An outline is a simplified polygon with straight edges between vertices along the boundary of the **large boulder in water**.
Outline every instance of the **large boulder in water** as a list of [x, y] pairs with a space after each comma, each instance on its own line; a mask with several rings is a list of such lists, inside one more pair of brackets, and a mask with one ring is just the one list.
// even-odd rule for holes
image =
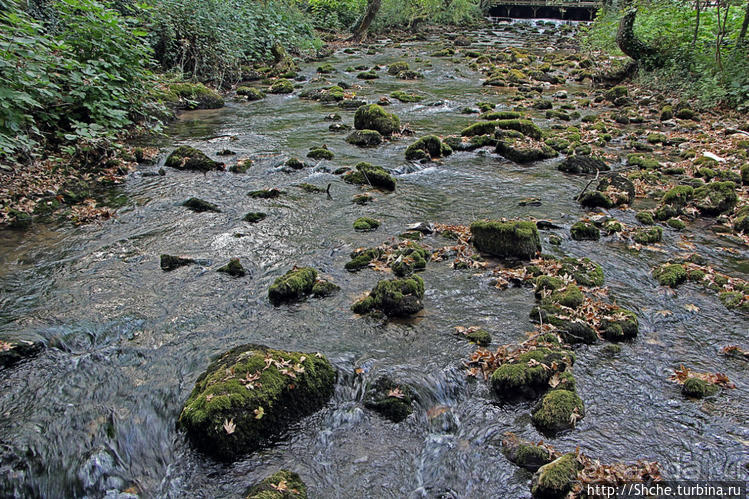
[[596, 171], [609, 171], [610, 167], [601, 159], [583, 155], [574, 155], [568, 157], [558, 165], [558, 170], [569, 173], [581, 174], [582, 173], [596, 173]]
[[414, 314], [423, 309], [424, 281], [418, 276], [412, 276], [407, 278], [380, 280], [367, 297], [357, 301], [352, 306], [352, 311], [358, 314], [364, 314], [378, 310], [389, 316], [406, 316]]
[[551, 462], [540, 467], [532, 478], [531, 491], [534, 498], [563, 498], [570, 492], [577, 479], [578, 472], [582, 470], [583, 466], [579, 462], [575, 453], [568, 453]]
[[579, 200], [582, 206], [592, 208], [598, 207], [607, 208], [611, 208], [625, 204], [629, 204], [635, 199], [635, 187], [633, 182], [625, 177], [617, 174], [602, 178], [595, 191], [590, 191], [583, 194]]
[[510, 221], [506, 222], [493, 220], [476, 221], [470, 226], [473, 244], [478, 250], [501, 258], [514, 257], [524, 259], [532, 259], [541, 248], [540, 238], [535, 223], [528, 221]]
[[212, 363], [198, 379], [180, 414], [178, 422], [198, 448], [222, 460], [231, 460], [256, 450], [268, 439], [282, 432], [293, 422], [320, 409], [329, 399], [333, 392], [337, 372], [322, 354], [281, 351], [260, 345], [248, 344], [234, 348]]
[[193, 170], [206, 172], [213, 170], [223, 170], [225, 164], [211, 160], [204, 152], [189, 146], [180, 146], [170, 153], [166, 160], [165, 165], [166, 166], [181, 170]]
[[304, 267], [302, 268], [295, 268], [289, 271], [283, 276], [276, 279], [269, 289], [268, 296], [272, 304], [277, 305], [286, 302], [291, 302], [296, 301], [311, 293], [316, 282], [317, 278], [317, 271], [310, 267]]
[[395, 190], [396, 184], [396, 179], [381, 167], [364, 162], [360, 162], [355, 166], [355, 170], [351, 171], [344, 175], [343, 180], [348, 183], [363, 185], [367, 185], [389, 191]]
[[429, 135], [421, 138], [407, 148], [405, 152], [406, 159], [410, 161], [423, 160], [421, 159], [429, 160], [433, 158], [439, 158], [452, 154], [452, 149], [435, 135]]
[[400, 422], [409, 416], [413, 412], [412, 405], [415, 395], [412, 389], [408, 386], [404, 384], [400, 384], [387, 377], [382, 377], [376, 381], [366, 394], [364, 402], [364, 406], [376, 412], [396, 423]]
[[356, 112], [354, 118], [354, 127], [358, 130], [376, 130], [381, 134], [387, 136], [391, 135], [400, 131], [400, 119], [394, 114], [388, 113], [380, 106], [376, 104], [371, 104], [359, 107]]

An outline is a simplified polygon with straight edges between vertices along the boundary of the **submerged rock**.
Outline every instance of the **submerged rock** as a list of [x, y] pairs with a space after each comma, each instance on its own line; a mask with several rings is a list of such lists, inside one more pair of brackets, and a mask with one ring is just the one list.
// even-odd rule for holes
[[423, 160], [421, 159], [429, 160], [446, 156], [452, 154], [452, 150], [448, 145], [444, 143], [436, 135], [429, 135], [421, 138], [407, 148], [405, 152], [405, 156], [407, 160], [412, 161]]
[[249, 344], [236, 347], [215, 360], [198, 379], [180, 414], [178, 422], [198, 448], [222, 460], [231, 460], [256, 450], [269, 438], [283, 431], [293, 422], [320, 409], [332, 395], [337, 374], [326, 358], [320, 354], [274, 350], [262, 345]]
[[224, 170], [224, 164], [212, 160], [200, 150], [189, 146], [180, 146], [170, 153], [166, 160], [165, 165], [166, 166], [181, 170], [194, 170], [206, 172], [213, 170]]
[[355, 167], [355, 171], [351, 171], [343, 176], [343, 180], [349, 183], [363, 185], [368, 185], [390, 191], [395, 190], [396, 184], [396, 180], [381, 167], [372, 165], [365, 162], [360, 162]]
[[191, 197], [183, 203], [183, 207], [184, 206], [195, 212], [201, 213], [202, 212], [211, 211], [220, 213], [221, 211], [217, 205], [201, 199], [193, 197]]
[[535, 223], [526, 221], [513, 221], [507, 222], [486, 220], [472, 223], [470, 227], [473, 244], [478, 250], [500, 258], [513, 257], [523, 259], [532, 259], [541, 249], [540, 237]]
[[602, 179], [598, 185], [596, 191], [584, 193], [580, 200], [581, 205], [587, 207], [597, 207], [610, 208], [625, 204], [629, 204], [635, 199], [635, 188], [633, 182], [626, 178], [618, 174], [614, 174]]
[[542, 143], [530, 144], [526, 141], [511, 138], [509, 139], [498, 137], [495, 152], [507, 159], [516, 163], [522, 164], [554, 158], [558, 155], [557, 151]]
[[160, 266], [162, 270], [166, 271], [170, 271], [180, 267], [196, 263], [195, 259], [162, 254], [160, 257]]
[[660, 285], [675, 288], [686, 281], [688, 276], [685, 267], [680, 264], [665, 264], [655, 268], [652, 273], [654, 278], [658, 281]]
[[238, 87], [236, 91], [237, 95], [243, 96], [247, 98], [247, 100], [252, 101], [260, 100], [265, 98], [266, 94], [262, 91], [256, 88], [244, 86], [240, 86], [242, 87]]
[[360, 106], [357, 110], [354, 117], [354, 127], [358, 130], [375, 130], [386, 137], [400, 131], [400, 119], [394, 114], [385, 112], [383, 108], [376, 104]]
[[280, 79], [276, 81], [269, 87], [268, 92], [272, 94], [291, 94], [294, 90], [293, 81], [286, 79]]
[[639, 229], [634, 233], [633, 237], [634, 241], [640, 244], [650, 244], [655, 243], [661, 241], [662, 237], [663, 229], [659, 226], [654, 226], [652, 227]]
[[269, 289], [268, 295], [270, 300], [273, 305], [277, 306], [285, 302], [290, 302], [297, 301], [311, 293], [317, 279], [317, 271], [310, 267], [303, 267], [301, 268], [295, 268], [289, 271], [283, 276], [276, 279]]
[[412, 405], [415, 394], [409, 386], [397, 383], [387, 377], [382, 377], [376, 381], [372, 387], [368, 390], [364, 400], [364, 406], [377, 412], [384, 417], [396, 423], [400, 422], [407, 418], [412, 412]]
[[261, 482], [251, 488], [247, 493], [245, 499], [308, 499], [307, 490], [299, 475], [293, 472], [286, 470], [281, 470], [266, 478]]
[[241, 277], [246, 275], [246, 272], [244, 268], [241, 264], [239, 258], [232, 258], [227, 264], [216, 270], [219, 272], [225, 273], [233, 277]]
[[378, 248], [357, 250], [351, 253], [350, 256], [351, 260], [345, 264], [345, 269], [351, 271], [356, 271], [368, 266], [370, 262], [379, 258], [382, 254], [382, 250]]
[[249, 197], [257, 199], [273, 199], [278, 197], [285, 192], [275, 188], [270, 189], [262, 189], [249, 192], [248, 195]]
[[333, 152], [328, 149], [324, 144], [322, 147], [314, 147], [308, 152], [307, 157], [312, 159], [319, 160], [332, 160], [335, 156]]
[[368, 296], [354, 303], [351, 308], [356, 314], [365, 314], [377, 309], [388, 316], [406, 316], [414, 314], [423, 309], [422, 299], [424, 295], [424, 281], [418, 276], [413, 276], [406, 278], [399, 278], [379, 281]]
[[267, 213], [257, 212], [249, 212], [243, 217], [243, 221], [251, 223], [255, 223], [259, 222], [263, 220], [267, 217]]

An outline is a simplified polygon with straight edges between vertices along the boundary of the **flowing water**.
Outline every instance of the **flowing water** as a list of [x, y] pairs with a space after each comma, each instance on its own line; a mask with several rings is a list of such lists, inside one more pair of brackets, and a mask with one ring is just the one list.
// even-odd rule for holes
[[[501, 452], [501, 435], [510, 430], [533, 440], [543, 439], [530, 422], [531, 402], [506, 404], [496, 401], [484, 381], [466, 377], [461, 363], [476, 348], [452, 335], [454, 325], [481, 325], [493, 334], [493, 347], [524, 340], [534, 299], [531, 288], [494, 289], [486, 276], [451, 269], [447, 263], [431, 263], [422, 275], [426, 283], [425, 311], [417, 320], [386, 322], [353, 316], [348, 306], [383, 276], [370, 269], [350, 274], [342, 268], [353, 248], [378, 245], [418, 221], [464, 224], [483, 217], [533, 217], [554, 220], [564, 241], [559, 249], [548, 244], [549, 232], [541, 233], [545, 252], [589, 257], [602, 265], [613, 297], [639, 315], [641, 334], [615, 357], [604, 355], [600, 345], [578, 347], [575, 376], [587, 413], [575, 429], [549, 440], [558, 450], [580, 449], [603, 462], [657, 460], [668, 477], [749, 479], [748, 364], [718, 356], [721, 345], [747, 343], [747, 318], [725, 309], [714, 295], [688, 283], [675, 292], [658, 286], [649, 270], [670, 255], [629, 250], [622, 242], [571, 242], [568, 229], [584, 212], [573, 199], [588, 180], [558, 173], [554, 160], [521, 167], [487, 152], [456, 153], [439, 163], [415, 166], [403, 161], [404, 148], [413, 140], [406, 137], [369, 150], [346, 145], [345, 134], [330, 132], [323, 116], [338, 111], [352, 125], [353, 112], [291, 96], [271, 95], [259, 102], [230, 102], [224, 109], [186, 113], [169, 129], [163, 152], [185, 143], [212, 154], [227, 147], [255, 161], [248, 174], [181, 172], [169, 169], [165, 178], [141, 175], [158, 167], [142, 167], [121, 188], [130, 201], [111, 221], [83, 226], [37, 225], [23, 236], [11, 231], [0, 232], [0, 334], [44, 340], [48, 347], [35, 357], [0, 372], [0, 496], [102, 497], [106, 490], [135, 490], [144, 497], [239, 497], [252, 484], [283, 467], [300, 473], [314, 497], [528, 497], [530, 474], [508, 462]], [[283, 349], [324, 352], [340, 372], [335, 395], [324, 409], [291, 427], [280, 443], [232, 464], [219, 464], [195, 451], [175, 425], [182, 404], [212, 357], [242, 343], [259, 343]], [[336, 53], [328, 59], [339, 72], [320, 82], [363, 84], [357, 93], [371, 102], [400, 88], [428, 96], [422, 103], [389, 106], [416, 135], [455, 133], [476, 119], [459, 111], [482, 100], [497, 99], [496, 90], [481, 86], [482, 76], [455, 62], [427, 55], [443, 45], [436, 39], [378, 48], [376, 55]], [[335, 297], [275, 308], [266, 300], [269, 284], [293, 265], [313, 265], [343, 288]], [[413, 416], [396, 425], [363, 408], [361, 401], [366, 385], [384, 373], [413, 385], [419, 397]], [[363, 207], [350, 202], [360, 190], [328, 172], [364, 160], [398, 171], [398, 189]], [[700, 371], [723, 372], [738, 386], [707, 402], [686, 400], [666, 377], [682, 363]], [[716, 238], [703, 221], [690, 230], [697, 251], [719, 269], [745, 278], [747, 248], [737, 248], [739, 256], [719, 249], [732, 244]], [[572, 39], [530, 30], [530, 22], [514, 33], [500, 25], [474, 33], [479, 45], [561, 48]], [[388, 64], [404, 58], [427, 78], [405, 82], [384, 74], [372, 83], [363, 83], [344, 71], [347, 66]], [[280, 169], [285, 160], [324, 143], [337, 154], [334, 160], [289, 173]], [[161, 252], [200, 258], [202, 263], [162, 273], [158, 257]], [[179, 205], [191, 195], [219, 204], [223, 213], [193, 213]], [[239, 257], [251, 275], [237, 280], [214, 270], [232, 257]], [[350, 226], [355, 218], [368, 214], [384, 222], [377, 232], [355, 233]], [[248, 191], [275, 186], [289, 193], [275, 200], [251, 200]], [[680, 234], [666, 228], [662, 247], [670, 254], [679, 251]], [[294, 187], [302, 182], [331, 187], [332, 199]], [[266, 211], [269, 218], [253, 226], [240, 221], [247, 211]], [[622, 221], [634, 224], [634, 211], [611, 210]], [[542, 206], [517, 206], [526, 197], [540, 197]], [[315, 80], [317, 64], [304, 64], [302, 74]], [[434, 248], [448, 243], [438, 235], [423, 240]], [[698, 314], [684, 307], [697, 304]]]

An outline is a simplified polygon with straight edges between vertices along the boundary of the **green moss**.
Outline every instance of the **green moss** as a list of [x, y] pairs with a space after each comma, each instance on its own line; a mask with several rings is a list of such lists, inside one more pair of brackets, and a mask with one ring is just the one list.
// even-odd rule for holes
[[667, 220], [667, 225], [672, 228], [676, 230], [681, 231], [685, 229], [686, 228], [686, 224], [684, 222], [677, 218], [672, 218]]
[[540, 141], [542, 137], [542, 132], [539, 127], [529, 120], [521, 119], [505, 119], [496, 121], [496, 127], [502, 130], [514, 130], [519, 132], [526, 136]]
[[461, 135], [468, 137], [479, 135], [484, 135], [493, 134], [497, 127], [497, 121], [482, 121], [469, 126], [465, 128], [461, 131]]
[[496, 104], [488, 102], [479, 102], [475, 104], [483, 114], [495, 108]]
[[212, 160], [200, 150], [189, 146], [180, 146], [170, 153], [165, 162], [165, 166], [181, 170], [195, 170], [200, 171], [223, 170], [224, 166], [223, 163], [217, 162]]
[[749, 185], [749, 163], [744, 165], [743, 165], [740, 170], [741, 178], [743, 185]]
[[661, 109], [660, 120], [662, 121], [666, 121], [672, 119], [673, 119], [674, 115], [673, 114], [673, 110], [672, 106], [668, 105], [666, 105]]
[[726, 308], [731, 309], [735, 309], [740, 308], [744, 300], [744, 293], [737, 291], [725, 291], [718, 294], [720, 300]]
[[536, 471], [542, 466], [549, 463], [553, 460], [552, 454], [549, 449], [540, 445], [536, 445], [530, 442], [515, 438], [513, 442], [512, 438], [508, 444], [508, 439], [503, 440], [503, 452], [508, 459], [510, 461], [516, 465], [530, 471]]
[[578, 308], [584, 302], [584, 297], [579, 287], [573, 284], [571, 284], [562, 290], [558, 290], [553, 292], [548, 299], [552, 302], [570, 308]]
[[222, 211], [214, 204], [195, 197], [191, 197], [182, 204], [191, 210], [199, 213], [209, 211], [218, 212]]
[[604, 318], [601, 323], [602, 336], [610, 341], [622, 341], [636, 337], [639, 331], [639, 322], [635, 313], [627, 309], [619, 308], [616, 312]]
[[303, 162], [297, 158], [291, 158], [286, 161], [285, 166], [297, 170], [304, 168], [305, 166], [304, 162]]
[[307, 157], [316, 160], [332, 160], [335, 156], [333, 152], [327, 149], [327, 147], [317, 147], [312, 149], [308, 152]]
[[573, 413], [576, 409], [579, 418], [582, 418], [585, 413], [583, 402], [576, 393], [566, 390], [554, 390], [547, 393], [533, 411], [532, 416], [532, 421], [537, 427], [543, 431], [554, 432], [573, 427]]
[[277, 188], [272, 188], [270, 189], [263, 189], [249, 192], [248, 196], [255, 199], [275, 199], [285, 193]]
[[265, 98], [266, 94], [260, 90], [252, 87], [242, 86], [243, 87], [238, 87], [236, 91], [237, 95], [246, 97], [249, 101], [253, 101], [260, 100]]
[[500, 258], [514, 257], [524, 259], [532, 259], [541, 249], [540, 238], [535, 223], [528, 221], [511, 221], [507, 222], [487, 220], [472, 223], [470, 227], [473, 244], [478, 250]]
[[257, 212], [249, 212], [243, 217], [243, 221], [251, 223], [256, 223], [263, 220], [267, 217], [267, 213]]
[[667, 139], [666, 135], [659, 133], [650, 133], [647, 137], [647, 141], [651, 144], [653, 144], [666, 143], [668, 139]]
[[246, 272], [244, 268], [241, 264], [239, 258], [232, 258], [227, 264], [216, 270], [219, 272], [226, 273], [234, 277], [241, 277], [246, 275]]
[[655, 159], [651, 157], [640, 154], [629, 154], [627, 157], [627, 161], [628, 165], [635, 166], [645, 169], [657, 169], [660, 167], [660, 163]]
[[577, 479], [578, 472], [582, 469], [582, 465], [578, 461], [575, 453], [568, 453], [553, 461], [539, 468], [532, 480], [531, 490], [533, 497], [544, 498], [561, 498], [566, 496], [571, 490]]
[[733, 209], [738, 201], [738, 197], [736, 191], [736, 184], [729, 181], [723, 182], [714, 182], [698, 188], [694, 190], [694, 204], [703, 215], [718, 215], [729, 211]]
[[491, 335], [486, 330], [482, 329], [476, 329], [478, 330], [471, 331], [466, 334], [465, 337], [472, 342], [480, 346], [486, 346], [490, 345], [491, 341]]
[[615, 206], [614, 201], [605, 193], [597, 190], [595, 191], [590, 191], [586, 192], [580, 197], [579, 201], [582, 206], [590, 208], [601, 207], [609, 209]]
[[382, 135], [376, 130], [356, 130], [347, 137], [346, 141], [347, 143], [361, 147], [374, 147], [381, 144], [383, 139]]
[[[245, 499], [308, 499], [306, 486], [302, 481], [298, 474], [285, 470], [281, 470], [276, 473], [266, 478], [261, 482], [250, 489], [247, 493]], [[283, 483], [283, 487], [278, 486]]]
[[641, 211], [636, 214], [636, 219], [641, 223], [645, 225], [653, 225], [655, 222], [652, 212], [648, 211]]
[[555, 291], [564, 287], [564, 281], [560, 278], [548, 275], [542, 275], [537, 277], [535, 283], [535, 294], [536, 298], [540, 298], [543, 296], [543, 292], [547, 290], [551, 291]]
[[611, 234], [621, 232], [623, 229], [623, 225], [619, 222], [615, 220], [607, 220], [603, 225], [603, 229], [607, 234]]
[[663, 232], [662, 227], [656, 226], [648, 228], [639, 229], [634, 233], [633, 237], [634, 241], [640, 244], [650, 244], [655, 243], [661, 241]]
[[412, 389], [407, 385], [397, 383], [387, 377], [382, 377], [376, 381], [374, 385], [370, 388], [365, 396], [364, 403], [365, 407], [371, 409], [397, 424], [407, 418], [413, 411], [412, 405], [415, 395]]
[[395, 91], [390, 94], [391, 97], [405, 103], [413, 103], [423, 101], [424, 97], [415, 94], [411, 94], [398, 90], [400, 91]]
[[604, 279], [603, 271], [601, 266], [587, 258], [578, 259], [570, 257], [566, 257], [562, 259], [562, 267], [559, 271], [559, 275], [570, 275], [579, 285], [588, 287], [595, 286], [599, 286], [603, 285]]
[[694, 188], [688, 185], [680, 185], [671, 189], [665, 193], [662, 199], [663, 203], [673, 206], [679, 209], [683, 208], [692, 198], [694, 194]]
[[367, 217], [360, 217], [354, 221], [353, 227], [357, 231], [371, 231], [377, 229], [380, 225], [379, 221], [375, 219]]
[[623, 86], [616, 86], [605, 92], [604, 98], [612, 102], [619, 98], [628, 96], [628, 91], [627, 87]]
[[408, 146], [405, 152], [406, 160], [413, 161], [424, 159], [429, 160], [433, 158], [439, 158], [452, 154], [452, 150], [448, 145], [444, 143], [436, 135], [429, 135], [419, 139], [414, 143]]
[[356, 271], [368, 266], [371, 261], [375, 260], [381, 256], [382, 252], [379, 248], [372, 248], [353, 252], [350, 254], [351, 260], [345, 264], [345, 269], [351, 271]]
[[675, 112], [675, 117], [679, 119], [690, 120], [694, 120], [696, 121], [700, 119], [697, 113], [691, 109], [687, 108], [677, 109], [676, 114]]
[[8, 215], [10, 216], [9, 227], [15, 229], [26, 229], [32, 225], [32, 216], [28, 213], [19, 210], [13, 209], [9, 209]]
[[160, 257], [160, 266], [162, 270], [166, 271], [170, 271], [183, 266], [189, 265], [195, 263], [195, 259], [174, 256], [165, 254], [161, 254]]
[[272, 84], [268, 90], [269, 93], [274, 94], [288, 94], [292, 93], [294, 89], [293, 82], [287, 79], [279, 79]]
[[424, 281], [418, 276], [412, 276], [408, 278], [380, 280], [367, 297], [352, 304], [352, 311], [359, 314], [367, 313], [373, 310], [380, 310], [388, 316], [405, 316], [417, 313], [423, 308], [422, 299], [424, 295]]
[[586, 240], [592, 240], [594, 241], [600, 239], [600, 231], [592, 222], [586, 221], [579, 221], [572, 225], [570, 231], [572, 239], [579, 241]]
[[327, 63], [320, 66], [318, 66], [316, 71], [321, 74], [330, 74], [335, 72], [335, 69], [333, 65], [329, 63]]
[[663, 286], [668, 286], [674, 288], [686, 281], [687, 277], [687, 272], [684, 266], [679, 264], [666, 264], [655, 268], [652, 273], [655, 279]]
[[312, 289], [311, 293], [314, 297], [321, 298], [331, 296], [336, 293], [342, 289], [337, 285], [329, 281], [323, 280], [317, 280], [314, 285]]
[[360, 162], [355, 166], [356, 170], [348, 173], [343, 177], [344, 181], [355, 184], [368, 185], [390, 191], [395, 190], [396, 184], [396, 180], [381, 167], [372, 165], [365, 162]]
[[554, 149], [544, 144], [536, 147], [524, 145], [522, 142], [510, 139], [497, 140], [495, 152], [509, 160], [521, 164], [550, 159], [559, 155]]
[[[321, 408], [332, 395], [336, 376], [335, 370], [323, 355], [274, 350], [264, 346], [248, 344], [236, 347], [215, 360], [198, 379], [194, 389], [184, 405], [178, 422], [195, 444], [204, 451], [224, 460], [231, 460], [244, 454], [255, 451], [268, 438], [281, 432], [292, 422]], [[283, 369], [295, 375], [288, 375]]]
[[500, 120], [514, 120], [522, 118], [522, 113], [515, 111], [501, 111], [497, 112], [486, 112], [478, 116], [482, 119], [495, 121]]
[[383, 108], [376, 104], [372, 104], [359, 107], [356, 112], [354, 118], [354, 125], [357, 130], [375, 130], [383, 135], [387, 136], [400, 131], [400, 119], [394, 114], [385, 112]]
[[313, 287], [317, 279], [317, 271], [309, 267], [291, 269], [283, 276], [276, 279], [269, 289], [268, 295], [271, 303], [277, 306], [284, 302], [295, 301], [300, 299], [304, 296], [311, 293]]
[[682, 394], [687, 397], [694, 398], [702, 398], [716, 394], [720, 390], [717, 386], [695, 377], [689, 377], [682, 386]]
[[224, 100], [218, 92], [208, 88], [201, 83], [176, 83], [169, 86], [169, 92], [179, 98], [185, 108], [190, 109], [214, 109], [224, 107]]
[[308, 193], [325, 193], [326, 189], [322, 187], [317, 186], [313, 184], [306, 183], [302, 183], [295, 186], [297, 187]]
[[364, 71], [357, 74], [357, 78], [359, 79], [366, 80], [371, 80], [378, 79], [379, 75], [373, 70], [368, 70], [370, 71]]
[[394, 76], [403, 71], [409, 70], [410, 68], [407, 62], [403, 61], [399, 61], [394, 63], [389, 66], [387, 71], [389, 75]]

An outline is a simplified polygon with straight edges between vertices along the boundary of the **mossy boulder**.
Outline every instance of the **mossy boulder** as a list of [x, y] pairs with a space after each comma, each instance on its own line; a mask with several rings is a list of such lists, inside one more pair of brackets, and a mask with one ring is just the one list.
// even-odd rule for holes
[[379, 310], [388, 316], [406, 316], [414, 314], [423, 309], [424, 281], [418, 276], [413, 276], [406, 278], [399, 278], [379, 281], [368, 296], [354, 303], [351, 308], [356, 314], [365, 314], [375, 310]]
[[487, 346], [491, 344], [492, 339], [490, 333], [483, 329], [479, 328], [468, 331], [464, 336], [466, 338], [470, 341], [480, 346]]
[[358, 130], [375, 130], [385, 136], [389, 136], [400, 131], [400, 119], [394, 114], [388, 113], [380, 106], [376, 104], [372, 104], [359, 107], [356, 112], [354, 118], [354, 127]]
[[579, 221], [572, 225], [570, 231], [572, 239], [579, 241], [589, 240], [596, 241], [600, 239], [600, 231], [593, 222], [582, 220], [584, 221]]
[[652, 212], [648, 211], [641, 211], [636, 214], [636, 219], [641, 223], [645, 225], [654, 225], [655, 221]]
[[316, 160], [332, 160], [336, 155], [325, 146], [321, 147], [315, 147], [310, 150], [307, 155], [308, 158]]
[[687, 280], [687, 272], [684, 266], [680, 264], [665, 264], [655, 268], [652, 273], [655, 279], [663, 286], [668, 286], [674, 288], [683, 283]]
[[667, 191], [663, 196], [662, 203], [672, 206], [679, 210], [685, 207], [692, 198], [694, 194], [694, 187], [687, 185], [679, 185]]
[[402, 91], [395, 91], [390, 94], [391, 97], [396, 99], [401, 102], [406, 103], [413, 103], [423, 101], [424, 97], [419, 95], [407, 93]]
[[316, 71], [321, 74], [330, 74], [335, 72], [335, 69], [333, 65], [329, 63], [327, 63], [319, 66], [318, 66]]
[[659, 242], [662, 240], [662, 235], [663, 231], [662, 227], [658, 226], [651, 227], [638, 229], [634, 232], [633, 238], [636, 243], [643, 244], [651, 244]]
[[231, 460], [256, 450], [268, 439], [282, 432], [293, 422], [320, 409], [332, 395], [337, 373], [326, 358], [320, 354], [282, 351], [255, 344], [237, 346], [214, 361], [198, 379], [180, 414], [178, 422], [198, 448], [222, 460]]
[[519, 132], [526, 136], [539, 141], [542, 137], [542, 130], [530, 120], [522, 119], [501, 119], [496, 121], [497, 128], [501, 130], [514, 130]]
[[602, 319], [600, 328], [602, 337], [610, 341], [615, 342], [628, 340], [636, 337], [639, 331], [639, 321], [635, 313], [627, 309], [619, 308], [614, 312]]
[[366, 80], [371, 80], [378, 79], [379, 75], [373, 70], [368, 70], [370, 71], [363, 71], [359, 73], [355, 76], [359, 79]]
[[494, 220], [485, 220], [472, 223], [470, 227], [473, 244], [478, 250], [500, 258], [513, 257], [523, 259], [532, 259], [541, 249], [540, 237], [535, 223], [528, 221], [511, 221], [505, 222]]
[[374, 411], [397, 424], [407, 418], [413, 411], [412, 406], [415, 395], [412, 389], [407, 385], [395, 382], [386, 376], [378, 379], [368, 391], [365, 396], [364, 403], [365, 407]]
[[423, 160], [421, 159], [429, 160], [446, 156], [452, 154], [452, 149], [446, 144], [440, 140], [440, 138], [434, 135], [429, 135], [419, 139], [408, 147], [405, 152], [405, 156], [407, 160], [412, 161]]
[[380, 226], [380, 222], [375, 219], [367, 217], [361, 217], [354, 220], [353, 226], [356, 231], [371, 231], [376, 230]]
[[694, 398], [702, 398], [714, 395], [719, 391], [719, 387], [715, 385], [696, 377], [691, 377], [686, 380], [682, 386], [682, 394], [687, 397]]
[[574, 155], [568, 157], [557, 166], [558, 170], [569, 173], [582, 174], [596, 173], [596, 171], [609, 171], [611, 168], [601, 159], [585, 155], [582, 156]]
[[339, 286], [332, 282], [326, 280], [318, 279], [315, 283], [311, 291], [312, 296], [319, 298], [324, 298], [333, 295], [342, 289]]
[[225, 164], [211, 160], [204, 152], [189, 146], [180, 146], [170, 153], [166, 160], [165, 165], [166, 166], [181, 170], [193, 170], [206, 172], [213, 170], [223, 170]]
[[276, 279], [269, 289], [268, 295], [272, 304], [277, 306], [285, 302], [297, 301], [312, 292], [312, 289], [317, 279], [317, 271], [309, 267], [295, 268], [289, 271], [283, 276]]
[[243, 221], [251, 223], [255, 223], [259, 222], [263, 220], [267, 217], [267, 214], [262, 212], [249, 212], [243, 217]]
[[480, 135], [489, 135], [494, 133], [497, 128], [497, 124], [496, 121], [482, 121], [469, 126], [465, 128], [461, 131], [461, 135], [465, 137], [470, 137]]
[[519, 164], [524, 164], [553, 158], [559, 155], [556, 151], [547, 145], [539, 143], [532, 145], [523, 140], [498, 138], [495, 152], [500, 155], [509, 160]]
[[225, 273], [233, 277], [241, 277], [246, 275], [246, 272], [239, 259], [240, 258], [232, 258], [227, 264], [216, 270], [219, 272]]
[[548, 432], [556, 432], [574, 427], [574, 422], [578, 419], [584, 417], [585, 411], [583, 402], [575, 392], [567, 390], [561, 389], [548, 392], [536, 406], [532, 414], [532, 421], [540, 430]]
[[598, 264], [587, 258], [578, 259], [571, 257], [566, 257], [561, 260], [562, 266], [558, 273], [560, 275], [570, 275], [579, 285], [588, 287], [599, 286], [603, 285], [604, 277], [602, 267]]
[[383, 139], [382, 135], [376, 130], [354, 130], [346, 139], [347, 143], [361, 147], [374, 147], [379, 145], [382, 143]]
[[698, 188], [694, 190], [694, 204], [701, 213], [705, 215], [718, 215], [732, 210], [738, 201], [738, 197], [736, 191], [736, 184], [730, 181], [723, 182], [714, 182]]
[[287, 79], [280, 79], [276, 81], [269, 87], [268, 92], [272, 94], [291, 94], [294, 90], [294, 86], [292, 81]]
[[745, 299], [746, 295], [740, 291], [725, 291], [718, 294], [719, 299], [727, 309], [736, 309], [745, 313], [749, 312], [749, 300]]
[[554, 291], [551, 294], [547, 299], [550, 303], [557, 303], [565, 307], [575, 309], [582, 305], [584, 297], [579, 287], [573, 284], [569, 284], [565, 288]]
[[250, 489], [244, 499], [307, 499], [307, 490], [305, 485], [298, 474], [285, 470], [281, 470], [266, 478], [261, 482]]
[[217, 205], [201, 199], [193, 197], [191, 197], [182, 204], [182, 205], [195, 212], [199, 213], [208, 211], [217, 212], [221, 212]]
[[389, 191], [395, 190], [396, 184], [396, 180], [380, 166], [375, 166], [365, 162], [360, 162], [355, 166], [355, 170], [348, 173], [343, 176], [344, 181], [352, 184], [367, 185]]
[[162, 254], [160, 257], [160, 266], [163, 271], [169, 271], [177, 269], [177, 268], [195, 263], [195, 260], [191, 258], [179, 257], [166, 254]]
[[485, 112], [479, 116], [481, 119], [494, 121], [501, 120], [517, 120], [522, 118], [522, 113], [515, 111], [492, 111], [488, 112]]
[[555, 460], [540, 467], [533, 477], [531, 484], [531, 491], [534, 498], [555, 499], [560, 499], [566, 497], [573, 487], [577, 479], [578, 474], [583, 468], [582, 464], [578, 461], [575, 453], [568, 453]]
[[743, 185], [749, 185], [749, 163], [748, 163], [744, 165], [740, 168], [740, 170], [741, 180]]
[[180, 103], [180, 107], [191, 110], [200, 109], [216, 109], [224, 106], [224, 100], [222, 96], [214, 90], [210, 89], [201, 83], [176, 83], [170, 85], [168, 92], [178, 98]]
[[285, 193], [277, 188], [272, 188], [270, 189], [262, 189], [249, 192], [248, 196], [255, 199], [275, 199]]
[[553, 461], [554, 457], [548, 448], [519, 438], [513, 434], [509, 434], [507, 438], [503, 439], [502, 444], [503, 453], [509, 461], [518, 466], [533, 472], [537, 471], [540, 467]]
[[749, 205], [740, 208], [736, 213], [733, 220], [733, 224], [735, 232], [742, 232], [749, 235]]
[[549, 388], [549, 381], [554, 373], [551, 368], [552, 364], [557, 364], [563, 370], [574, 363], [574, 353], [564, 350], [553, 350], [546, 348], [540, 348], [522, 354], [513, 362], [504, 363], [492, 373], [491, 382], [494, 391], [499, 397], [511, 399], [519, 397], [535, 397]]
[[400, 72], [405, 71], [410, 69], [409, 64], [404, 61], [399, 61], [392, 64], [388, 67], [387, 72], [389, 75], [394, 76], [398, 75]]
[[349, 271], [356, 271], [368, 266], [370, 262], [379, 258], [382, 254], [382, 250], [378, 248], [371, 248], [367, 249], [357, 250], [350, 254], [351, 260], [345, 264], [345, 269]]
[[262, 91], [256, 88], [244, 86], [238, 87], [236, 91], [237, 95], [246, 97], [250, 101], [256, 101], [265, 98], [266, 94]]

